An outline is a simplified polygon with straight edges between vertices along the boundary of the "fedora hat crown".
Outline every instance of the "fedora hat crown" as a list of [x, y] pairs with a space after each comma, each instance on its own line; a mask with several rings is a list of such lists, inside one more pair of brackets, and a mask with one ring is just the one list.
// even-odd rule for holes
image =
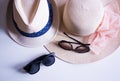
[[35, 47], [42, 46], [48, 43], [53, 40], [58, 30], [59, 24], [59, 15], [58, 10], [56, 4], [54, 0], [10, 0], [8, 7], [7, 14], [8, 15], [7, 18], [8, 30], [9, 34], [14, 41], [23, 46], [30, 47]]
[[46, 24], [49, 18], [49, 9], [48, 5], [47, 0], [14, 0], [14, 7], [15, 5], [14, 9], [14, 13], [13, 11], [14, 18], [20, 30], [25, 31], [23, 32], [31, 33], [40, 31]]

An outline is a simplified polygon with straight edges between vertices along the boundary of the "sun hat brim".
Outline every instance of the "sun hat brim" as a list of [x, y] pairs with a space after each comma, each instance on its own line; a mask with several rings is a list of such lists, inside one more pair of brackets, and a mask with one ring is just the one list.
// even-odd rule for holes
[[[50, 51], [54, 51], [56, 55], [56, 57], [57, 57], [62, 60], [69, 63], [77, 64], [81, 64], [94, 62], [104, 58], [110, 55], [111, 54], [119, 47], [120, 43], [120, 31], [118, 34], [116, 38], [111, 38], [108, 42], [107, 44], [103, 49], [100, 54], [96, 55], [98, 54], [93, 54], [93, 52], [90, 52], [92, 51], [83, 54], [77, 53], [73, 51], [68, 51], [63, 49], [58, 46], [58, 41], [62, 40], [66, 40], [69, 41], [74, 42], [74, 41], [70, 39], [63, 34], [63, 32], [67, 32], [65, 29], [63, 22], [62, 22], [60, 26], [61, 29], [54, 40], [55, 41], [53, 41], [47, 45], [47, 47]], [[75, 36], [71, 35], [71, 37], [73, 37], [78, 40], [80, 41], [84, 41], [84, 38], [82, 37]], [[113, 4], [115, 3], [110, 2]]]
[[[73, 51], [67, 51], [61, 48], [57, 45], [58, 41], [60, 41], [62, 39], [70, 41], [73, 41], [71, 40], [70, 39], [65, 37], [65, 35], [61, 32], [59, 32], [59, 33], [56, 37], [54, 41], [47, 45], [47, 47], [50, 51], [54, 51], [56, 55], [56, 57], [57, 57], [62, 60], [66, 62], [77, 64], [85, 63], [89, 63], [97, 61], [104, 58], [105, 57], [111, 54], [119, 47], [120, 43], [120, 34], [119, 32], [119, 37], [115, 39], [111, 39], [108, 44], [103, 48], [107, 48], [105, 49], [100, 53], [102, 54], [96, 55], [90, 52], [84, 54], [80, 54]], [[80, 38], [76, 37], [76, 39], [82, 40], [82, 38]], [[113, 42], [114, 41], [116, 42]]]
[[19, 44], [26, 47], [39, 47], [45, 45], [50, 42], [54, 39], [58, 30], [59, 24], [59, 14], [58, 9], [54, 1], [53, 0], [49, 0], [52, 6], [53, 10], [53, 20], [52, 24], [50, 28], [46, 33], [41, 36], [32, 38], [24, 36], [19, 33], [15, 27], [15, 26], [12, 19], [13, 7], [13, 0], [10, 0], [9, 5], [8, 3], [7, 15], [6, 13], [7, 17], [8, 32], [9, 34], [12, 39]]

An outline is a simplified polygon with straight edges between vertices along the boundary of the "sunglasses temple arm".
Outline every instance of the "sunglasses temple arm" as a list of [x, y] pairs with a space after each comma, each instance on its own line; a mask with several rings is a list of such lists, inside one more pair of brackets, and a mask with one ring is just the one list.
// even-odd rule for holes
[[44, 48], [50, 53], [52, 52], [50, 51], [49, 51], [47, 47], [44, 45]]
[[77, 40], [71, 37], [67, 34], [64, 32], [65, 35], [71, 39], [77, 42], [82, 45], [91, 45], [89, 44], [84, 44]]
[[44, 45], [44, 47], [50, 54], [55, 56], [55, 52], [53, 52], [49, 51], [47, 47]]

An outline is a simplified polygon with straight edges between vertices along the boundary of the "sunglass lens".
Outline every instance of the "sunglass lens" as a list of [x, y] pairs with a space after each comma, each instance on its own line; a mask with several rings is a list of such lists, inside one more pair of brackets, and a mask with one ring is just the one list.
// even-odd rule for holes
[[73, 48], [71, 44], [72, 43], [70, 43], [66, 41], [62, 40], [63, 41], [58, 42], [58, 45], [62, 48], [66, 50], [73, 50]]
[[75, 51], [79, 53], [85, 53], [90, 51], [90, 48], [86, 46], [80, 46], [76, 48]]
[[55, 60], [55, 59], [54, 55], [50, 54], [46, 56], [41, 62], [46, 66], [50, 66], [54, 64]]
[[37, 73], [40, 69], [40, 64], [36, 63], [32, 63], [34, 64], [29, 64], [24, 67], [24, 69], [27, 73], [32, 74], [33, 74]]

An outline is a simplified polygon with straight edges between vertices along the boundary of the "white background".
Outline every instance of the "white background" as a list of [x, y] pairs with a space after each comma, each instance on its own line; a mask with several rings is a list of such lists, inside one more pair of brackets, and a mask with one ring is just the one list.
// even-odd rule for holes
[[[56, 58], [56, 60], [55, 64], [49, 67], [41, 66], [41, 67], [40, 71], [36, 74], [34, 75], [30, 75], [21, 71], [21, 68], [27, 64], [29, 62], [35, 58], [42, 55], [47, 53], [45, 49], [43, 48], [29, 48], [23, 47], [15, 43], [8, 35], [6, 28], [7, 28], [6, 23], [6, 11], [7, 5], [9, 0], [0, 0], [0, 81], [120, 81], [120, 48], [119, 48], [111, 55], [107, 57], [106, 58], [96, 62], [88, 64], [77, 64], [79, 65], [71, 64], [67, 63], [60, 60]], [[61, 6], [65, 1], [66, 0], [59, 0], [59, 6]]]

